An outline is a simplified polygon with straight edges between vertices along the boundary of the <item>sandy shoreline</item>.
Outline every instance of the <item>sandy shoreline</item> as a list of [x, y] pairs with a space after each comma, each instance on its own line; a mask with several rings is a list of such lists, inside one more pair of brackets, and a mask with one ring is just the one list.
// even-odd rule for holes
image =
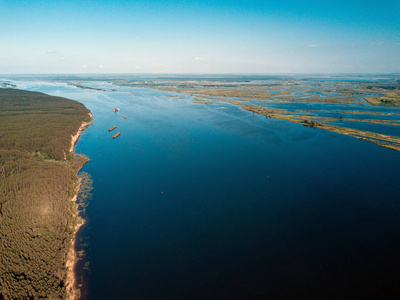
[[[82, 122], [82, 123], [76, 134], [73, 136], [71, 136], [71, 143], [70, 152], [72, 152], [79, 139], [79, 138], [83, 131], [85, 129], [91, 124], [92, 124], [93, 121], [92, 120], [88, 122]], [[90, 112], [88, 115], [92, 118], [93, 114]]]
[[[77, 218], [77, 225], [75, 226], [73, 238], [67, 257], [66, 266], [67, 270], [66, 287], [67, 295], [66, 299], [71, 300], [76, 300], [80, 298], [80, 289], [76, 284], [76, 280], [75, 269], [78, 259], [76, 251], [75, 252], [76, 235], [79, 230], [84, 223], [84, 220], [78, 216], [79, 213], [77, 209], [75, 215], [74, 213], [74, 218]], [[87, 128], [93, 121], [83, 122], [75, 135], [71, 137], [71, 145], [70, 152], [72, 152], [79, 139], [80, 135], [82, 134], [83, 130]], [[80, 180], [77, 186], [75, 194], [71, 201], [76, 203], [78, 195], [80, 188], [81, 183]], [[88, 114], [92, 119], [92, 112]]]

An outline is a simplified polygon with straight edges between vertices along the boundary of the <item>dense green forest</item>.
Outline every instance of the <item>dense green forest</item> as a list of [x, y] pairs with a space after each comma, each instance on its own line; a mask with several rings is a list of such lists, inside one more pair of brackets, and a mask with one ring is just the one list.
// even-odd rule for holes
[[40, 93], [23, 91], [14, 89], [0, 89], [0, 299], [64, 299], [67, 295], [65, 284], [67, 272], [66, 261], [76, 223], [76, 205], [71, 199], [75, 193], [79, 182], [77, 172], [88, 159], [70, 152], [71, 136], [76, 134], [83, 121], [90, 121], [89, 112], [81, 103], [63, 98], [50, 96]]

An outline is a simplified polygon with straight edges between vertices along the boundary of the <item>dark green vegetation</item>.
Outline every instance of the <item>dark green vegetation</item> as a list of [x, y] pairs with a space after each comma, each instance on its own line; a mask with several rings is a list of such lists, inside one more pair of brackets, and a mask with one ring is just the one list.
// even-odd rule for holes
[[76, 194], [79, 183], [77, 173], [88, 159], [70, 152], [71, 136], [76, 134], [83, 121], [90, 121], [89, 112], [83, 105], [75, 101], [63, 98], [49, 96], [44, 94], [10, 89], [0, 89], [0, 298], [9, 299], [63, 299], [67, 297], [66, 286], [67, 270], [66, 266], [67, 254], [71, 245], [77, 220], [76, 205], [71, 199]]

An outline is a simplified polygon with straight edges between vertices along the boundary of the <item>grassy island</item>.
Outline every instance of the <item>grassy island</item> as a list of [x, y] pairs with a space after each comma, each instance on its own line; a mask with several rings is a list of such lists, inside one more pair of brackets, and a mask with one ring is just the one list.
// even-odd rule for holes
[[90, 111], [81, 103], [68, 99], [46, 95], [41, 93], [5, 88], [0, 90], [0, 299], [60, 299], [71, 298], [72, 286], [67, 281], [68, 270], [67, 258], [73, 244], [76, 227], [78, 223], [77, 205], [73, 200], [79, 187], [78, 172], [88, 158], [72, 153], [71, 144], [75, 143], [80, 133], [91, 121]]

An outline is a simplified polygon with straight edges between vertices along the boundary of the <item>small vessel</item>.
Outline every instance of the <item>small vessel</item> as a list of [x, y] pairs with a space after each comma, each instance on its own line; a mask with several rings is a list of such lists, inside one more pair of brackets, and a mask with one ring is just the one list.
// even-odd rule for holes
[[114, 126], [110, 128], [109, 127], [108, 131], [111, 131], [117, 128], [117, 126]]
[[120, 136], [122, 134], [119, 132], [112, 137], [114, 139]]
[[117, 108], [113, 108], [113, 112], [117, 112], [121, 110]]
[[122, 117], [125, 119], [127, 119], [127, 117], [125, 116]]

